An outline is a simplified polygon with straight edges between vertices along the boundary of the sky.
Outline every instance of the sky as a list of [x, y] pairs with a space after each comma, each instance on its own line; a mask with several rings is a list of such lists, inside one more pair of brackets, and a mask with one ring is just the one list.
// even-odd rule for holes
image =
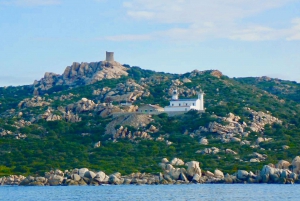
[[202, 70], [216, 69], [230, 77], [251, 77], [264, 76], [300, 82], [300, 0], [294, 0], [129, 0], [0, 0], [0, 86], [14, 86], [31, 84], [44, 76], [45, 72], [63, 73], [65, 68], [75, 62], [92, 62], [105, 60], [105, 51], [115, 51], [115, 60], [121, 63], [152, 70], [174, 73], [186, 73], [195, 69]]

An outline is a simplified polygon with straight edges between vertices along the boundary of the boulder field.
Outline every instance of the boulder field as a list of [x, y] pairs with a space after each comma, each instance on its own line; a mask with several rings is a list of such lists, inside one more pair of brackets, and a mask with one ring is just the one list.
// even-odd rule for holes
[[239, 170], [233, 174], [224, 174], [221, 170], [217, 169], [213, 172], [200, 170], [199, 162], [195, 161], [185, 162], [181, 159], [175, 158], [170, 161], [164, 157], [159, 165], [162, 169], [162, 172], [156, 174], [140, 173], [131, 173], [133, 174], [123, 176], [118, 172], [108, 175], [102, 171], [93, 171], [85, 168], [61, 171], [62, 170], [51, 170], [50, 172], [46, 172], [44, 176], [39, 176], [35, 177], [31, 176], [21, 176], [13, 175], [0, 178], [0, 185], [38, 186], [83, 186], [90, 185], [94, 186], [106, 184], [114, 185], [131, 184], [139, 185], [144, 184], [150, 185], [165, 184], [188, 184], [192, 183], [196, 184], [215, 183], [223, 183], [227, 184], [240, 183], [264, 183], [287, 184], [300, 184], [300, 157], [298, 156], [290, 163], [284, 160], [280, 160], [276, 165], [270, 164], [264, 165], [261, 171], [255, 171], [255, 174], [251, 171]]

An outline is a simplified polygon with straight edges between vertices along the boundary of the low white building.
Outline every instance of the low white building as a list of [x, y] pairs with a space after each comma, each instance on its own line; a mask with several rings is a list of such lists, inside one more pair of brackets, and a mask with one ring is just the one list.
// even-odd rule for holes
[[201, 90], [198, 94], [198, 98], [194, 99], [179, 99], [178, 97], [179, 95], [176, 89], [175, 91], [174, 89], [172, 99], [170, 102], [170, 105], [165, 107], [164, 110], [167, 112], [182, 112], [192, 110], [204, 111], [204, 94]]
[[147, 105], [141, 106], [138, 110], [139, 113], [150, 114], [161, 112], [164, 112], [164, 108], [161, 107], [157, 105], [153, 105], [149, 104]]

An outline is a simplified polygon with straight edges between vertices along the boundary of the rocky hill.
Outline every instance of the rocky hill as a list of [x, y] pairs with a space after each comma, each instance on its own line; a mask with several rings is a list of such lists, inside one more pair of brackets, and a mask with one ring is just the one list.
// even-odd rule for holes
[[113, 61], [103, 61], [99, 62], [86, 63], [86, 62], [80, 64], [80, 63], [75, 62], [70, 66], [67, 67], [62, 75], [57, 74], [53, 73], [45, 73], [44, 77], [39, 81], [35, 81], [33, 85], [34, 87], [34, 92], [36, 96], [39, 92], [47, 90], [55, 86], [72, 86], [85, 85], [92, 84], [98, 81], [105, 79], [119, 78], [122, 76], [127, 76], [128, 74], [126, 71], [127, 69], [117, 62]]
[[[39, 81], [35, 81], [33, 85], [16, 87], [0, 87], [0, 175], [21, 174], [25, 175], [45, 172], [52, 168], [66, 169], [83, 167], [102, 170], [110, 174], [117, 170], [123, 173], [142, 172], [153, 173], [161, 170], [159, 163], [162, 158], [183, 158], [188, 161], [199, 161], [201, 167], [208, 171], [213, 171], [217, 168], [226, 172], [235, 172], [239, 169], [249, 170], [260, 169], [267, 163], [276, 163], [280, 160], [290, 161], [299, 154], [300, 132], [300, 122], [299, 83], [266, 78], [238, 78], [232, 79], [215, 70], [203, 71], [196, 70], [183, 74], [171, 74], [152, 71], [113, 62], [74, 63], [67, 68], [62, 75], [48, 73]], [[136, 113], [137, 109], [146, 104], [159, 105], [163, 107], [168, 105], [172, 92], [176, 87], [181, 98], [195, 98], [201, 88], [205, 93], [205, 113], [193, 111], [174, 116], [163, 113], [153, 115]]]

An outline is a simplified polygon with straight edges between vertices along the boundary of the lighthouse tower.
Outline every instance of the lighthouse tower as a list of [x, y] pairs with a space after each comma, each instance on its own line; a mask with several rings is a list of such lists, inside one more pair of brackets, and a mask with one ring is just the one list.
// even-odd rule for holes
[[173, 89], [172, 100], [178, 100], [178, 92], [176, 88], [174, 91]]
[[200, 105], [199, 110], [204, 110], [204, 93], [201, 89], [198, 94], [198, 100], [200, 100]]

